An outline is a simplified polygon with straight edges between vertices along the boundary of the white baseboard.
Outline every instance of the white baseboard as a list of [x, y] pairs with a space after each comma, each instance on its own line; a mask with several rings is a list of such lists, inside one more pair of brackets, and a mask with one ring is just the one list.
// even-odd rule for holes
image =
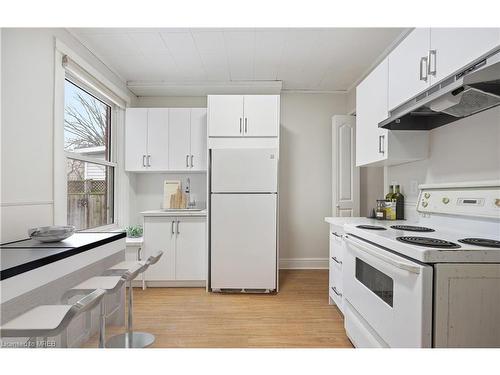
[[328, 269], [329, 265], [328, 258], [280, 258], [280, 269]]
[[[146, 281], [146, 287], [185, 287], [189, 288], [194, 287], [206, 287], [206, 280], [189, 280], [181, 281], [171, 280], [165, 281]], [[138, 288], [142, 287], [142, 280], [135, 280], [131, 283], [133, 287], [138, 287]]]

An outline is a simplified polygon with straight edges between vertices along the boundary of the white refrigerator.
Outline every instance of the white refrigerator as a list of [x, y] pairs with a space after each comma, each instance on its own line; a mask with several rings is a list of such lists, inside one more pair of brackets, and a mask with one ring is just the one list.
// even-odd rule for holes
[[272, 291], [276, 289], [277, 266], [277, 213], [278, 149], [239, 148], [237, 149], [213, 149], [211, 158], [210, 223], [210, 252], [211, 290], [238, 289]]

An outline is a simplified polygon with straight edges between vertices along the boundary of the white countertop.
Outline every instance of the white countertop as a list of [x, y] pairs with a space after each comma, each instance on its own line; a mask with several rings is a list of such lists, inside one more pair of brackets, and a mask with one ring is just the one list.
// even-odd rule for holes
[[181, 210], [175, 211], [171, 210], [165, 211], [167, 210], [152, 210], [144, 211], [140, 213], [142, 216], [153, 217], [161, 216], [172, 217], [172, 216], [177, 217], [185, 217], [183, 216], [192, 217], [206, 217], [207, 213], [207, 209], [205, 209], [200, 211], [188, 210]]

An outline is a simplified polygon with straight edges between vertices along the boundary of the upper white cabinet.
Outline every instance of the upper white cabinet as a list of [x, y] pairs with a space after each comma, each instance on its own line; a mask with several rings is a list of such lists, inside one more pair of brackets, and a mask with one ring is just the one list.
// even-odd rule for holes
[[280, 104], [279, 95], [208, 95], [208, 131], [209, 137], [277, 137], [279, 132], [279, 108]]
[[208, 95], [208, 119], [209, 137], [231, 137], [242, 136], [243, 126], [243, 95]]
[[191, 114], [189, 108], [173, 108], [169, 110], [169, 137], [172, 141], [169, 145], [169, 170], [185, 170], [190, 168], [190, 132], [190, 118]]
[[148, 109], [147, 134], [148, 132], [147, 141], [147, 156], [146, 163], [149, 170], [154, 171], [161, 171], [168, 168], [169, 160], [168, 148], [169, 150], [169, 142], [168, 133], [169, 125], [168, 110], [161, 108], [152, 108]]
[[206, 108], [191, 108], [190, 129], [191, 133], [190, 138], [190, 168], [193, 170], [207, 170], [207, 112]]
[[389, 69], [388, 104], [389, 111], [393, 109], [418, 93], [426, 89], [429, 85], [429, 81], [427, 73], [427, 66], [426, 62], [428, 54], [430, 42], [430, 28], [418, 28], [413, 31], [393, 50], [388, 59]]
[[427, 89], [432, 85], [452, 74], [461, 68], [500, 46], [500, 29], [496, 28], [416, 28], [389, 54], [389, 84], [388, 107], [390, 111]]
[[384, 129], [378, 127], [378, 123], [388, 117], [388, 58], [376, 67], [356, 88], [356, 166], [360, 166], [381, 161], [385, 158], [385, 154], [383, 150], [388, 148], [386, 143], [388, 130]]
[[356, 166], [385, 166], [394, 165], [426, 158], [428, 154], [428, 132], [420, 131], [390, 131], [378, 127], [379, 122], [388, 117], [388, 77], [389, 71], [388, 58], [376, 67], [356, 88]]
[[148, 110], [144, 108], [131, 108], [126, 110], [126, 127], [125, 146], [126, 150], [125, 157], [125, 169], [128, 171], [135, 171], [144, 170], [146, 167], [146, 158], [148, 153], [147, 148], [147, 132]]
[[206, 108], [130, 108], [126, 110], [125, 157], [125, 171], [203, 171], [207, 170], [206, 161], [207, 143], [206, 126]]
[[458, 70], [475, 59], [489, 52], [500, 45], [500, 29], [490, 28], [432, 28], [430, 37], [429, 72], [431, 85], [437, 82]]

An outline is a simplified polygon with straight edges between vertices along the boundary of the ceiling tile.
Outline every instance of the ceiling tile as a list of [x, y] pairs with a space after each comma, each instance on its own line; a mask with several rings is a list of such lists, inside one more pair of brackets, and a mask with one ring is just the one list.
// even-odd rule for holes
[[168, 53], [168, 50], [163, 40], [158, 32], [133, 32], [128, 34], [132, 39], [139, 49], [143, 54], [161, 54]]
[[251, 31], [229, 31], [224, 33], [224, 37], [227, 53], [231, 80], [253, 80], [254, 76], [254, 64], [255, 42], [255, 32]]

